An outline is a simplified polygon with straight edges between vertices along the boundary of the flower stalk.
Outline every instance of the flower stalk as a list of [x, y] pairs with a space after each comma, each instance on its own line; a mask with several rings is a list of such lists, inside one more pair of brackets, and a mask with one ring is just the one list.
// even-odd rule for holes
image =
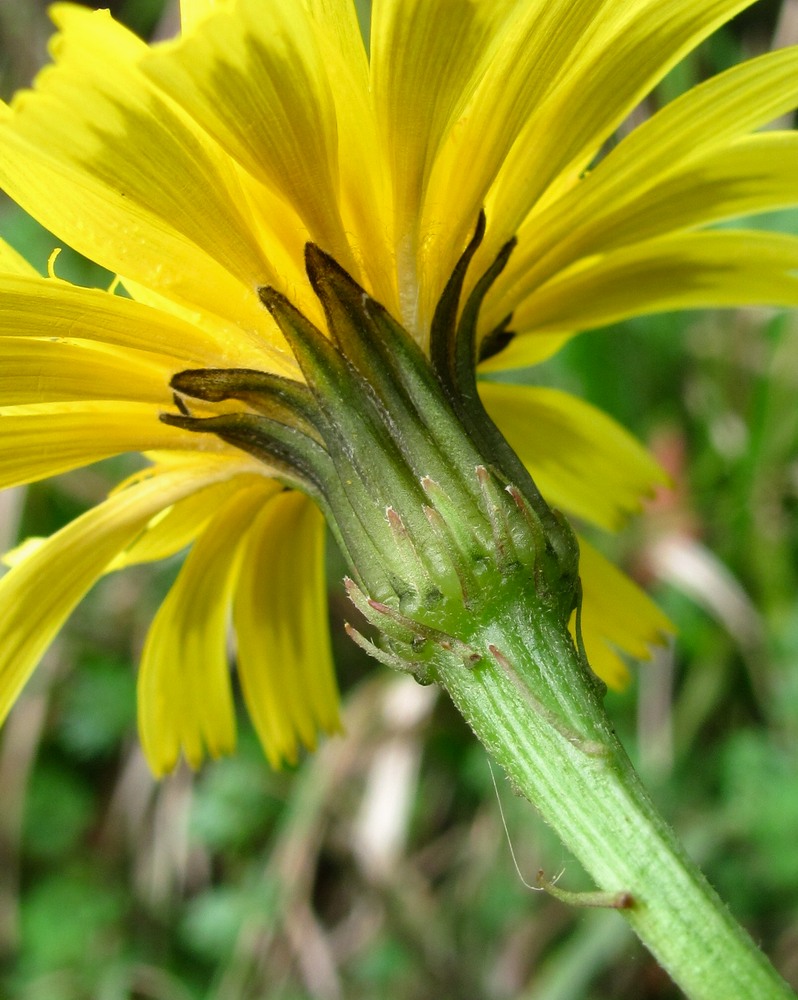
[[[603, 891], [626, 904], [617, 909], [685, 994], [695, 1000], [756, 1000], [795, 997], [694, 865], [648, 796], [611, 727], [594, 685], [587, 683], [580, 658], [567, 633], [552, 622], [529, 594], [522, 605], [511, 603], [499, 610], [483, 639], [492, 655], [467, 672], [452, 660], [438, 664], [437, 677], [481, 741], [506, 772], [515, 789], [531, 801]], [[556, 703], [561, 711], [549, 710]]]
[[[462, 304], [467, 269], [485, 231], [482, 219], [448, 284], [432, 323], [429, 359], [396, 321], [330, 257], [311, 244], [306, 251], [307, 274], [325, 310], [329, 337], [315, 327], [280, 292], [264, 287], [259, 293], [295, 354], [307, 384], [249, 370], [186, 370], [172, 379], [181, 413], [164, 415], [164, 422], [192, 431], [213, 433], [270, 463], [288, 486], [301, 488], [320, 504], [350, 566], [347, 593], [373, 634], [348, 624], [348, 634], [378, 660], [445, 688], [479, 739], [593, 877], [598, 890], [589, 899], [617, 907], [686, 994], [698, 1000], [757, 1000], [793, 996], [686, 855], [640, 783], [603, 709], [604, 684], [592, 673], [581, 644], [578, 545], [568, 522], [546, 504], [528, 473], [481, 407], [474, 377], [478, 306], [513, 251], [508, 243]], [[192, 416], [191, 400], [209, 403], [236, 400], [246, 408], [209, 417]], [[576, 611], [576, 643], [568, 629]]]

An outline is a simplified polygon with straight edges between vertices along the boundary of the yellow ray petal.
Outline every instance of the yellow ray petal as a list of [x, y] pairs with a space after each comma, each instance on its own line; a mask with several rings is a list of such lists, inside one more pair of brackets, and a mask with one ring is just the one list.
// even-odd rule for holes
[[[579, 256], [607, 252], [618, 247], [686, 229], [758, 213], [782, 209], [798, 203], [798, 135], [792, 132], [769, 132], [740, 139], [707, 155], [692, 157], [678, 169], [653, 178], [654, 182], [645, 192], [634, 198], [620, 198], [593, 217], [589, 211], [586, 223], [578, 231], [574, 226], [556, 253], [556, 267], [566, 266]], [[552, 271], [552, 263], [547, 261], [544, 273]], [[532, 275], [530, 285], [537, 279]]]
[[185, 33], [215, 9], [220, 0], [180, 0], [180, 15], [181, 31]]
[[173, 770], [182, 752], [191, 767], [198, 767], [206, 752], [213, 758], [232, 751], [235, 745], [235, 723], [227, 648], [229, 604], [238, 564], [237, 553], [247, 534], [241, 531], [265, 500], [263, 487], [257, 483], [236, 493], [216, 514], [192, 548], [172, 588], [159, 609], [148, 632], [141, 660], [138, 687], [138, 716], [142, 747], [153, 772], [158, 776]]
[[0, 722], [4, 718], [39, 660], [68, 616], [119, 551], [126, 546], [156, 513], [216, 478], [234, 475], [240, 467], [233, 463], [204, 463], [199, 456], [193, 467], [163, 472], [119, 493], [91, 510], [48, 539], [29, 549], [27, 558], [21, 560], [0, 581]]
[[324, 564], [324, 523], [311, 501], [297, 493], [283, 492], [267, 505], [253, 526], [244, 554], [235, 601], [234, 618], [238, 641], [238, 670], [247, 707], [271, 765], [296, 762], [299, 744], [313, 748], [319, 731], [332, 732], [338, 729], [338, 700], [329, 642]]
[[[445, 137], [431, 171], [424, 204], [420, 243], [424, 261], [419, 271], [427, 277], [425, 311], [429, 316], [469, 236], [489, 189], [526, 120], [563, 75], [592, 32], [597, 31], [616, 6], [606, 0], [585, 0], [579, 4], [569, 0], [537, 0], [517, 4], [483, 53], [484, 72], [467, 107]], [[491, 214], [488, 218], [489, 229], [498, 221]], [[503, 228], [499, 243], [507, 238]], [[448, 33], [442, 33], [441, 40], [448, 41]]]
[[798, 306], [798, 238], [755, 231], [726, 230], [683, 234], [633, 245], [578, 264], [533, 293], [515, 312], [513, 322], [520, 329], [533, 329], [540, 332], [595, 327], [633, 315], [680, 309], [750, 305]]
[[548, 359], [558, 352], [571, 337], [571, 333], [550, 333], [546, 334], [531, 334], [513, 338], [508, 345], [496, 354], [479, 364], [478, 370], [480, 374], [504, 371], [534, 366]]
[[41, 72], [34, 91], [18, 95], [0, 127], [0, 183], [13, 198], [60, 238], [107, 268], [167, 294], [276, 337], [275, 328], [258, 303], [254, 288], [274, 278], [268, 261], [238, 207], [237, 179], [230, 161], [138, 70], [136, 63], [148, 48], [102, 11], [91, 12], [79, 6], [60, 5], [53, 9], [62, 29], [53, 46], [59, 62]]
[[22, 275], [30, 277], [38, 277], [39, 275], [35, 268], [30, 264], [12, 247], [4, 240], [0, 239], [0, 275], [7, 274]]
[[56, 341], [18, 337], [14, 338], [0, 338], [0, 406], [73, 400], [122, 400], [154, 403], [166, 408], [170, 402], [169, 380], [175, 370], [174, 362], [141, 352], [78, 341]]
[[337, 122], [341, 214], [354, 259], [365, 286], [394, 316], [399, 313], [391, 244], [390, 187], [379, 146], [377, 125], [369, 81], [369, 65], [354, 3], [349, 0], [304, 0], [304, 4], [317, 26], [317, 35], [328, 76], [333, 81], [332, 96], [335, 103]]
[[[512, 272], [497, 290], [504, 298], [493, 302], [493, 315], [499, 315], [552, 276], [579, 259], [684, 230], [757, 213], [781, 209], [798, 203], [798, 136], [794, 133], [771, 132], [741, 139], [709, 155], [690, 159], [677, 170], [661, 178], [654, 177], [654, 184], [645, 191], [627, 199], [621, 196], [584, 216], [589, 201], [579, 208], [580, 221], [576, 222], [564, 204], [562, 214], [573, 223], [560, 230], [559, 201], [551, 210], [558, 218], [552, 226], [552, 212], [541, 218], [535, 232], [549, 230], [552, 237], [562, 237], [558, 245], [545, 241], [551, 249], [520, 244], [519, 260], [528, 263], [525, 272], [514, 263]], [[515, 278], [514, 287], [506, 287]]]
[[[613, 190], [605, 187], [603, 196], [614, 196], [632, 186], [638, 188], [647, 186], [652, 176], [666, 175], [678, 167], [680, 161], [703, 155], [766, 124], [793, 109], [798, 101], [798, 46], [772, 52], [740, 64], [694, 87], [667, 105], [625, 137], [599, 164], [593, 173], [611, 175]], [[602, 183], [610, 183], [609, 175]]]
[[255, 177], [263, 180], [295, 207], [313, 237], [348, 266], [347, 245], [337, 207], [337, 141], [335, 107], [314, 23], [300, 4], [274, 0], [238, 0], [233, 5], [215, 10], [198, 29], [159, 48], [142, 61], [143, 70]]
[[608, 529], [617, 529], [631, 513], [639, 510], [641, 499], [666, 480], [665, 475], [647, 451], [624, 429], [606, 414], [583, 401], [558, 390], [483, 381], [479, 383], [479, 392], [488, 412], [531, 473], [542, 494], [551, 505]]
[[330, 40], [330, 48], [341, 52], [345, 62], [351, 63], [353, 71], [361, 80], [364, 86], [368, 83], [368, 61], [360, 26], [356, 4], [351, 0], [302, 0], [303, 5], [318, 26], [322, 36]]
[[[213, 484], [180, 501], [153, 518], [132, 544], [125, 548], [109, 566], [108, 571], [117, 570], [141, 563], [161, 560], [177, 554], [193, 542], [205, 529], [218, 510], [234, 495], [257, 483], [267, 497], [269, 491], [278, 492], [282, 487], [275, 481], [267, 479], [254, 467], [251, 473], [241, 474], [227, 481]], [[230, 458], [238, 464], [238, 458]]]
[[18, 545], [4, 553], [0, 559], [0, 563], [7, 568], [12, 568], [31, 556], [31, 555], [48, 540], [41, 536], [29, 536]]
[[753, 0], [643, 0], [629, 5], [609, 4], [600, 30], [593, 30], [551, 95], [528, 119], [505, 163], [486, 206], [488, 217], [501, 219], [506, 231], [496, 233], [496, 245], [486, 245], [485, 253], [495, 253], [499, 243], [517, 231], [522, 221], [550, 183], [574, 164], [583, 167], [641, 99], [691, 49], [739, 11], [752, 4]]
[[267, 366], [271, 356], [239, 331], [232, 331], [223, 343], [201, 327], [149, 306], [99, 290], [74, 286], [62, 281], [33, 277], [0, 275], [0, 336], [80, 339], [146, 351], [173, 358], [177, 368], [210, 366], [221, 364], [231, 367]]
[[583, 587], [582, 632], [588, 659], [594, 671], [612, 688], [622, 688], [628, 677], [628, 671], [617, 650], [637, 659], [649, 659], [650, 646], [661, 642], [674, 631], [672, 624], [643, 591], [584, 539], [580, 536], [580, 575]]
[[418, 223], [426, 183], [442, 138], [463, 110], [485, 68], [485, 53], [513, 5], [513, 0], [495, 0], [491, 3], [455, 0], [444, 7], [424, 0], [376, 0], [372, 8], [371, 35], [371, 66], [374, 103], [392, 184], [395, 222], [393, 241], [396, 253], [401, 317], [413, 332], [418, 331]]
[[111, 402], [69, 403], [8, 407], [0, 411], [0, 487], [19, 485], [55, 475], [120, 453], [159, 448], [168, 449], [221, 451], [219, 443], [209, 435], [198, 435], [165, 425], [158, 420], [158, 411], [150, 404]]
[[519, 245], [494, 292], [497, 314], [581, 254], [602, 252], [614, 245], [753, 211], [793, 203], [796, 197], [795, 134], [789, 133], [743, 138], [746, 132], [791, 109], [798, 101], [798, 47], [774, 52], [734, 68], [697, 87], [671, 103], [628, 136], [566, 194], [550, 202], [543, 211], [535, 211], [519, 230]]

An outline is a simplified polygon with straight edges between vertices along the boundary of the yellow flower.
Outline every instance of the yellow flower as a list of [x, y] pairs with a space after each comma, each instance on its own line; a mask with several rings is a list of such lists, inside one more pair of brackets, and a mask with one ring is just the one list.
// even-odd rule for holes
[[[323, 589], [323, 523], [311, 501], [276, 482], [269, 467], [222, 441], [160, 422], [159, 415], [174, 408], [169, 379], [189, 368], [246, 368], [299, 377], [296, 362], [256, 291], [266, 284], [279, 290], [319, 327], [325, 320], [303, 269], [303, 245], [310, 239], [328, 252], [427, 348], [434, 307], [484, 208], [488, 226], [470, 274], [483, 274], [505, 241], [517, 235], [518, 245], [479, 315], [485, 372], [528, 365], [549, 356], [571, 332], [658, 310], [752, 303], [798, 305], [798, 240], [789, 236], [707, 225], [798, 202], [798, 138], [792, 130], [753, 132], [798, 104], [798, 50], [777, 51], [732, 69], [671, 103], [600, 158], [598, 154], [635, 106], [681, 57], [751, 0], [374, 0], [368, 57], [351, 0], [182, 0], [183, 37], [150, 48], [102, 12], [57, 4], [54, 62], [0, 117], [0, 183], [12, 197], [62, 240], [120, 276], [109, 293], [39, 276], [8, 247], [0, 247], [1, 487], [48, 477], [124, 451], [149, 452], [153, 464], [55, 536], [19, 549], [0, 585], [0, 718], [5, 715], [63, 621], [101, 574], [192, 548], [147, 637], [139, 678], [139, 714], [143, 746], [155, 773], [231, 750], [236, 736], [225, 639], [231, 614], [237, 639], [236, 661], [246, 703], [270, 761], [278, 764], [338, 725]], [[557, 391], [482, 381], [483, 401], [553, 506], [604, 528], [616, 528], [661, 477], [656, 465], [626, 432], [593, 408]], [[624, 675], [617, 649], [641, 657], [667, 624], [650, 602], [592, 549], [582, 546], [586, 643], [594, 668], [611, 683]], [[510, 315], [514, 340], [488, 358], [508, 338], [493, 336]]]

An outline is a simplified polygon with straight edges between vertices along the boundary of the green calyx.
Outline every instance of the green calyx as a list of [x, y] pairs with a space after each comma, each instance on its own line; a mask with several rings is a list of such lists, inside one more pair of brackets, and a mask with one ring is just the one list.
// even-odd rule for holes
[[[475, 373], [477, 317], [482, 300], [507, 261], [515, 243], [508, 243], [464, 303], [460, 303], [467, 270], [484, 232], [484, 216], [449, 281], [434, 316], [428, 358], [408, 333], [329, 256], [312, 243], [306, 246], [306, 271], [325, 312], [328, 335], [316, 328], [282, 294], [267, 286], [259, 290], [260, 298], [281, 329], [300, 366], [305, 384], [251, 370], [198, 370], [181, 372], [171, 380], [180, 414], [163, 414], [164, 422], [195, 431], [212, 433], [268, 462], [288, 486], [304, 490], [320, 504], [350, 567], [349, 595], [365, 617], [379, 629], [388, 652], [371, 651], [409, 666], [421, 677], [435, 650], [446, 649], [468, 664], [481, 658], [461, 635], [464, 609], [477, 634], [501, 604], [529, 591], [542, 608], [564, 627], [576, 603], [578, 590], [578, 548], [570, 527], [541, 497], [535, 485], [484, 410], [477, 394]], [[184, 398], [214, 403], [236, 399], [242, 410], [203, 418], [191, 415]]]

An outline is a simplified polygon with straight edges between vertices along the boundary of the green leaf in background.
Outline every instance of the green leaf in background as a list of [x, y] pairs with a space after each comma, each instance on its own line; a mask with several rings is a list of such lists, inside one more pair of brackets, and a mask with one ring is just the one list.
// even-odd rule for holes
[[120, 887], [108, 883], [84, 868], [77, 867], [53, 874], [32, 887], [26, 895], [22, 909], [22, 933], [27, 946], [23, 966], [38, 972], [60, 968], [85, 969], [113, 958], [119, 949], [119, 921], [126, 909], [125, 895]]
[[118, 751], [120, 742], [128, 732], [132, 732], [135, 724], [135, 677], [128, 664], [109, 659], [98, 658], [85, 660], [74, 674], [65, 690], [58, 722], [58, 739], [67, 753], [77, 758], [87, 760]]
[[23, 849], [28, 856], [34, 859], [53, 862], [63, 858], [76, 849], [81, 839], [93, 822], [97, 799], [84, 777], [78, 777], [65, 763], [44, 761], [34, 771], [28, 790], [24, 820]]

